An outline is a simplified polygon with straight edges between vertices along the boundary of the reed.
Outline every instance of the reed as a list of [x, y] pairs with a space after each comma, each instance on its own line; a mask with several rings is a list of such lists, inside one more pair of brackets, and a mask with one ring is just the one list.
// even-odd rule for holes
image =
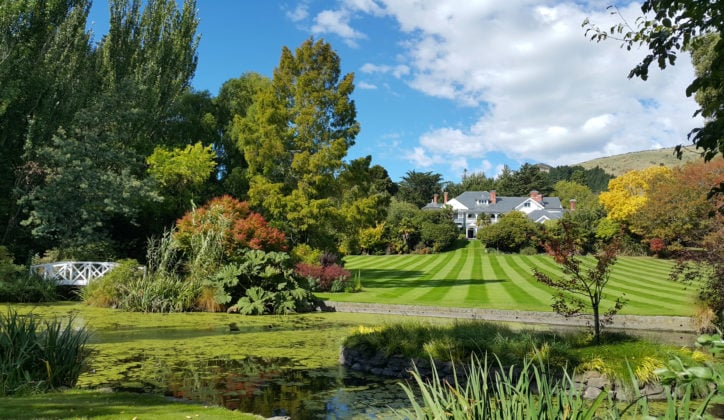
[[31, 315], [22, 316], [10, 308], [6, 313], [0, 313], [0, 395], [10, 395], [43, 392], [60, 387], [74, 387], [85, 365], [88, 354], [86, 343], [90, 335], [84, 327], [76, 328], [71, 317], [65, 322], [58, 320], [39, 321]]

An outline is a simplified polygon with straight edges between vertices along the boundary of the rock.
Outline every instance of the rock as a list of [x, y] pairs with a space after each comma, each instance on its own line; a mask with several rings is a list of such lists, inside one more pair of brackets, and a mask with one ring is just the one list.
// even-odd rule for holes
[[666, 392], [663, 386], [659, 383], [647, 383], [640, 391], [642, 395], [647, 397], [650, 400], [666, 400], [667, 396], [666, 397]]
[[600, 389], [611, 388], [611, 382], [608, 378], [604, 377], [599, 377], [595, 378], [589, 378], [586, 383], [586, 384], [590, 389], [591, 387]]
[[591, 386], [587, 387], [583, 395], [583, 398], [586, 399], [591, 400], [595, 399], [601, 394], [602, 390], [596, 387], [589, 387]]

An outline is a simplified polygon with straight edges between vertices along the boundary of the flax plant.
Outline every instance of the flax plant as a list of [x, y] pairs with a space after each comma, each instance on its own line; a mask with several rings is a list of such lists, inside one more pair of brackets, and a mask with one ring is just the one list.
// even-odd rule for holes
[[84, 362], [88, 355], [86, 344], [90, 334], [84, 327], [78, 328], [74, 327], [72, 317], [65, 322], [58, 320], [38, 321], [31, 315], [22, 316], [10, 308], [6, 314], [0, 313], [0, 395], [9, 395], [41, 392], [60, 387], [74, 387], [85, 366]]

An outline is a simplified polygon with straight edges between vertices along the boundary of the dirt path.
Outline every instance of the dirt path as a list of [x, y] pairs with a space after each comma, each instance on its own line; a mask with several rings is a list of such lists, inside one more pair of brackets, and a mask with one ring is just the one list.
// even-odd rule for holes
[[[586, 326], [588, 321], [585, 317], [575, 318], [566, 318], [552, 312], [541, 312], [471, 308], [436, 307], [428, 306], [378, 304], [364, 303], [353, 303], [328, 301], [324, 303], [329, 307], [339, 312], [387, 314], [420, 317], [439, 317], [463, 319], [475, 319], [493, 321], [516, 322], [530, 324], [542, 324], [560, 326]], [[651, 316], [617, 315], [610, 327], [619, 330], [642, 330], [693, 334], [696, 330], [693, 318], [678, 316]]]

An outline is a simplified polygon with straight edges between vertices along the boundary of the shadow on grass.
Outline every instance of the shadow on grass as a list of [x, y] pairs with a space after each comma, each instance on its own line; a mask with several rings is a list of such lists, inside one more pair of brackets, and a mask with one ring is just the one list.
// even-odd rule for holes
[[500, 279], [454, 279], [422, 278], [426, 272], [417, 270], [363, 269], [352, 270], [354, 276], [359, 271], [363, 287], [378, 288], [417, 288], [426, 287], [431, 288], [445, 286], [460, 286], [481, 285], [506, 282], [508, 280]]

